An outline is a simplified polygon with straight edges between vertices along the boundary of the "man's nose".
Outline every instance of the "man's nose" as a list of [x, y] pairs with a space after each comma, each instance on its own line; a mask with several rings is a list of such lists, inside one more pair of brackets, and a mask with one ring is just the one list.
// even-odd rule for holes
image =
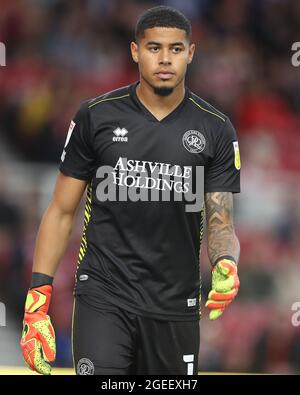
[[168, 49], [162, 49], [161, 52], [159, 62], [161, 64], [167, 65], [165, 64], [171, 64], [171, 58], [170, 53]]

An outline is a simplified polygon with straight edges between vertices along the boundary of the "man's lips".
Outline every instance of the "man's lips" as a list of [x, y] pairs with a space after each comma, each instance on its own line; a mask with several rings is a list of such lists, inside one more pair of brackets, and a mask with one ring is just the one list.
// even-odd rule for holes
[[174, 73], [169, 71], [161, 71], [154, 74], [157, 75], [159, 78], [164, 79], [169, 79], [173, 77], [174, 75]]

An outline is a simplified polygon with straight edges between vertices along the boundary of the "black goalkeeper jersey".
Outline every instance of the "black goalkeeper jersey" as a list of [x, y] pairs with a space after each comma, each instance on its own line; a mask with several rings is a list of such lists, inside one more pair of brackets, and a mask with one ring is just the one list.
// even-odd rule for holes
[[199, 255], [203, 229], [203, 195], [199, 209], [187, 209], [189, 201], [186, 196], [193, 191], [212, 192], [240, 192], [240, 162], [236, 132], [227, 116], [220, 112], [186, 88], [184, 98], [174, 111], [160, 121], [155, 118], [138, 99], [135, 89], [139, 82], [129, 85], [83, 103], [70, 126], [61, 160], [60, 171], [67, 176], [89, 181], [88, 185], [83, 235], [79, 255], [76, 277], [75, 295], [89, 294], [140, 315], [166, 320], [199, 320], [200, 273], [199, 268]]

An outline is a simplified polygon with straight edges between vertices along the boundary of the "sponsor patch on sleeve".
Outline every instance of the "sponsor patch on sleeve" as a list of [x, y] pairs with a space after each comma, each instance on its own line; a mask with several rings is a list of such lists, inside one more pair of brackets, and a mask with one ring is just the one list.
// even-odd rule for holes
[[72, 120], [69, 127], [67, 137], [65, 143], [63, 152], [61, 156], [61, 161], [63, 162], [65, 158], [66, 153], [65, 149], [68, 144], [74, 128], [76, 124], [73, 120]]

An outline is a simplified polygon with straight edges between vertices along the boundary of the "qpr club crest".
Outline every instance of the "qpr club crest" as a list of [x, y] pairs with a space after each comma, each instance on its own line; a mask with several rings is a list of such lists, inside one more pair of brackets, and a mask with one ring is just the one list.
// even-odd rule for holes
[[79, 360], [77, 366], [77, 374], [80, 375], [94, 375], [94, 366], [92, 362], [88, 359], [87, 358], [83, 358]]
[[189, 131], [185, 132], [182, 139], [183, 145], [189, 152], [194, 153], [199, 153], [203, 151], [206, 145], [206, 141], [204, 136], [203, 135], [203, 134], [196, 130], [187, 130]]

